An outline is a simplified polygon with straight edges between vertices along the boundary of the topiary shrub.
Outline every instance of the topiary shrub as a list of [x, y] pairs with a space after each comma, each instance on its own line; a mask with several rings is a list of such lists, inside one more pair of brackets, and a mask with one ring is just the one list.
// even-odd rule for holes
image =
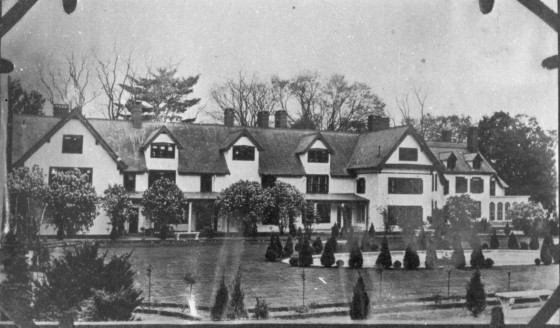
[[398, 269], [397, 270], [401, 268], [402, 266], [401, 262], [398, 260], [396, 260], [393, 264], [394, 269]]
[[560, 244], [558, 245], [554, 245], [550, 246], [550, 253], [553, 259], [555, 264], [556, 264], [560, 263]]
[[482, 245], [482, 249], [488, 249], [489, 247], [490, 246], [486, 243], [483, 243]]
[[529, 248], [532, 250], [538, 250], [540, 246], [539, 243], [538, 237], [536, 233], [533, 233], [530, 240], [529, 244]]
[[511, 249], [519, 249], [520, 247], [519, 243], [517, 239], [517, 238], [513, 232], [512, 231], [509, 235], [508, 242], [508, 248]]
[[489, 269], [493, 267], [494, 263], [494, 261], [490, 258], [486, 258], [484, 261], [484, 268], [485, 268]]
[[426, 253], [425, 265], [426, 269], [430, 269], [431, 270], [436, 268], [437, 264], [437, 256], [435, 242], [433, 239], [429, 239], [428, 242]]
[[271, 236], [270, 241], [265, 254], [265, 257], [267, 261], [271, 261], [273, 262], [275, 261], [280, 257], [277, 251], [277, 246], [276, 241], [274, 236]]
[[543, 241], [543, 243], [541, 247], [540, 257], [542, 264], [546, 265], [550, 265], [552, 262], [552, 257], [550, 253], [550, 247], [548, 243]]
[[382, 241], [380, 254], [378, 256], [376, 262], [376, 266], [379, 266], [385, 269], [390, 268], [392, 265], [392, 260], [388, 244], [388, 241], [386, 236], [384, 236]]
[[420, 263], [419, 257], [416, 250], [414, 249], [409, 245], [406, 249], [405, 251], [404, 260], [403, 258], [404, 268], [407, 270], [415, 270], [419, 267]]
[[293, 254], [294, 250], [293, 245], [292, 238], [290, 235], [287, 239], [282, 252], [283, 257], [289, 257]]
[[321, 263], [324, 267], [330, 267], [335, 264], [335, 260], [334, 251], [332, 244], [332, 238], [327, 241], [323, 250], [323, 252], [320, 259]]
[[343, 268], [344, 266], [344, 261], [342, 260], [337, 260], [336, 263], [337, 268]]
[[280, 239], [278, 235], [276, 235], [274, 239], [275, 239], [274, 245], [274, 249], [277, 254], [278, 254], [278, 258], [282, 257], [283, 249], [283, 247]]
[[340, 233], [338, 225], [335, 222], [331, 228], [331, 237], [333, 237], [338, 238], [339, 236], [339, 231]]
[[354, 239], [351, 243], [351, 247], [349, 256], [349, 260], [348, 264], [351, 269], [357, 268], [356, 269], [362, 268], [363, 264], [363, 257], [357, 239]]
[[354, 288], [352, 301], [350, 304], [350, 316], [352, 320], [363, 320], [367, 318], [369, 313], [370, 301], [366, 291], [366, 289], [361, 276], [358, 279], [356, 284]]
[[470, 264], [472, 268], [483, 268], [484, 266], [484, 261], [485, 259], [481, 248], [480, 247], [478, 248], [473, 250], [471, 254]]
[[484, 311], [486, 307], [486, 295], [484, 285], [481, 280], [481, 275], [479, 270], [476, 270], [466, 288], [466, 306], [468, 310], [472, 313], [474, 317], [477, 317], [480, 313]]
[[312, 245], [315, 252], [315, 253], [320, 254], [322, 253], [323, 249], [323, 244], [320, 237], [318, 236], [314, 242], [313, 241], [313, 245]]
[[241, 287], [241, 274], [238, 270], [234, 283], [233, 290], [231, 296], [231, 300], [228, 308], [227, 315], [228, 319], [232, 320], [244, 318], [248, 318], [247, 310], [245, 309], [244, 300], [244, 293]]
[[375, 229], [373, 224], [372, 222], [368, 231], [369, 238], [374, 238], [375, 233]]
[[535, 265], [539, 266], [541, 264], [541, 260], [539, 258], [535, 258], [534, 262], [535, 264]]
[[297, 252], [301, 252], [302, 245], [303, 241], [301, 237], [300, 238], [299, 237], [295, 246], [295, 251]]
[[313, 264], [313, 260], [312, 251], [308, 238], [304, 238], [302, 248], [301, 246], [301, 250], [299, 253], [299, 262], [300, 266], [304, 267], [308, 267], [312, 265]]
[[212, 306], [210, 315], [212, 320], [217, 321], [225, 319], [227, 311], [229, 300], [229, 293], [228, 288], [225, 282], [225, 277], [222, 278], [220, 285], [216, 294], [215, 299], [214, 305]]
[[496, 229], [494, 229], [490, 241], [490, 248], [493, 249], [498, 249], [500, 245], [499, 243], [499, 239], [496, 232]]
[[525, 242], [521, 242], [522, 243], [519, 243], [521, 251], [522, 250], [529, 250], [529, 245]]
[[259, 297], [256, 297], [256, 303], [254, 311], [254, 318], [257, 319], [267, 319], [269, 315], [268, 305], [264, 299], [261, 300]]
[[498, 328], [505, 327], [505, 320], [503, 311], [501, 307], [499, 306], [494, 306], [491, 311], [491, 315], [490, 328]]
[[295, 267], [299, 266], [299, 258], [297, 257], [291, 257], [289, 261], [289, 263], [290, 265]]
[[464, 269], [466, 265], [466, 261], [463, 248], [462, 245], [461, 239], [459, 234], [455, 234], [454, 236], [453, 243], [453, 253], [451, 259], [452, 262], [454, 267], [458, 269]]

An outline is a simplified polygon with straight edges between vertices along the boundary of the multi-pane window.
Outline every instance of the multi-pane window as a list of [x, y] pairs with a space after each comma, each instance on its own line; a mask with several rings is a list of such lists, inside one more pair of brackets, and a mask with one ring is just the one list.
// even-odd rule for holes
[[478, 156], [474, 158], [473, 163], [473, 169], [480, 169], [481, 167], [481, 161], [482, 163], [480, 156], [479, 158]]
[[500, 203], [498, 203], [497, 210], [497, 219], [498, 221], [502, 221], [503, 219], [503, 205], [500, 201]]
[[200, 176], [200, 191], [203, 192], [212, 192], [212, 175], [205, 174]]
[[418, 149], [414, 148], [399, 148], [399, 160], [402, 161], [417, 161], [418, 159]]
[[135, 191], [136, 178], [136, 174], [132, 173], [124, 173], [123, 176], [123, 184], [124, 188], [128, 191]]
[[506, 202], [505, 207], [505, 220], [509, 220], [510, 219], [509, 216], [510, 203], [508, 202]]
[[476, 194], [483, 193], [484, 191], [484, 180], [481, 178], [471, 178], [470, 185], [470, 187], [471, 193]]
[[490, 194], [491, 196], [495, 196], [496, 192], [496, 182], [495, 180], [491, 180], [490, 183]]
[[437, 191], [438, 185], [438, 176], [439, 175], [435, 174], [433, 175], [432, 176], [432, 191]]
[[261, 185], [263, 188], [267, 188], [274, 187], [277, 179], [275, 176], [269, 175], [263, 175], [261, 179]]
[[389, 194], [423, 194], [423, 182], [421, 178], [389, 178], [388, 189]]
[[448, 195], [449, 193], [449, 181], [445, 181], [444, 183], [443, 181], [444, 191], [444, 195]]
[[305, 178], [307, 178], [307, 193], [328, 193], [329, 191], [329, 176], [327, 175], [309, 175]]
[[176, 173], [175, 171], [161, 170], [151, 170], [153, 171], [149, 171], [148, 180], [149, 178], [149, 187], [153, 185], [156, 181], [160, 179], [165, 178], [169, 180], [174, 183], [175, 183], [176, 179]]
[[84, 174], [87, 181], [87, 182], [92, 183], [92, 175], [93, 169], [91, 168], [85, 168], [65, 167], [50, 167], [49, 170], [49, 184], [51, 183], [53, 178], [55, 174], [60, 173], [66, 173], [70, 171], [78, 169], [79, 170], [81, 175], [84, 176]]
[[310, 149], [308, 152], [308, 162], [313, 163], [328, 163], [329, 159], [329, 154], [327, 150], [325, 149]]
[[244, 161], [254, 161], [255, 157], [255, 147], [249, 146], [234, 146], [233, 149], [233, 160]]
[[466, 178], [462, 177], [456, 177], [456, 193], [464, 193], [468, 192], [468, 181]]
[[481, 216], [481, 202], [479, 201], [475, 201], [474, 203], [475, 205], [476, 210], [475, 208], [475, 210], [474, 217], [476, 218], [480, 218]]
[[62, 153], [79, 154], [81, 154], [83, 150], [83, 136], [79, 135], [63, 135]]
[[489, 206], [490, 221], [494, 221], [495, 219], [495, 205], [492, 201]]
[[152, 143], [151, 146], [151, 157], [154, 158], [171, 158], [169, 159], [175, 158], [175, 145], [170, 143]]
[[331, 217], [331, 204], [329, 203], [317, 203], [316, 205], [316, 209], [318, 218], [316, 219], [319, 220], [315, 223], [330, 223]]
[[366, 190], [366, 183], [365, 178], [359, 178], [356, 183], [356, 193], [360, 194], [364, 194]]
[[452, 156], [450, 156], [447, 161], [447, 168], [450, 169], [454, 169], [456, 165], [456, 158]]
[[411, 223], [412, 226], [421, 226], [423, 219], [423, 210], [422, 206], [388, 206], [388, 217], [389, 225], [397, 225], [400, 221], [402, 226], [405, 220]]

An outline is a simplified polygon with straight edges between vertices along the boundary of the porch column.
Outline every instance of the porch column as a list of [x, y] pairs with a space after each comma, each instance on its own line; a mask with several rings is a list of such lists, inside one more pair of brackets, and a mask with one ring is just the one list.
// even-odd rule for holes
[[188, 202], [188, 231], [189, 233], [193, 230], [191, 229], [192, 223], [192, 202]]

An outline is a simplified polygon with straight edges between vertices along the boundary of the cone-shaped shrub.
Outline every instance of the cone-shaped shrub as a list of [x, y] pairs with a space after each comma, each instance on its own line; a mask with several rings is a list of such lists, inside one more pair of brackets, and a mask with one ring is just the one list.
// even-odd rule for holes
[[374, 238], [375, 233], [375, 229], [373, 224], [372, 222], [368, 231], [368, 234], [370, 238]]
[[352, 301], [350, 305], [350, 316], [352, 320], [363, 320], [367, 318], [369, 313], [370, 301], [368, 296], [366, 290], [362, 277], [360, 276], [354, 288]]
[[381, 246], [381, 250], [376, 261], [376, 266], [380, 266], [385, 269], [390, 268], [392, 265], [392, 260], [388, 244], [388, 241], [386, 236], [384, 236], [382, 240]]
[[435, 241], [433, 239], [429, 239], [431, 240], [428, 240], [426, 253], [425, 266], [428, 269], [435, 269], [437, 265], [437, 257]]
[[313, 248], [315, 253], [317, 254], [321, 254], [323, 250], [323, 244], [319, 235], [313, 243]]
[[227, 315], [228, 319], [233, 320], [243, 318], [248, 318], [247, 310], [245, 309], [244, 300], [244, 293], [241, 287], [241, 274], [239, 271], [234, 282], [233, 290], [231, 295], [231, 299]]
[[532, 250], [538, 250], [540, 246], [539, 244], [538, 235], [535, 233], [533, 233], [530, 240], [529, 247]]
[[504, 232], [506, 236], [510, 236], [509, 235], [511, 231], [511, 227], [510, 229], [509, 223], [506, 223], [506, 226], [504, 228]]
[[331, 246], [333, 250], [333, 253], [336, 253], [338, 248], [338, 243], [335, 237], [332, 237], [328, 240], [331, 242]]
[[508, 239], [508, 248], [511, 249], [519, 249], [520, 247], [520, 245], [517, 239], [517, 238], [513, 232], [511, 232]]
[[311, 266], [313, 264], [313, 260], [312, 251], [308, 238], [304, 238], [302, 248], [301, 246], [301, 250], [299, 253], [299, 262], [300, 266], [305, 267]]
[[211, 317], [213, 321], [223, 320], [226, 316], [229, 300], [229, 293], [228, 288], [225, 282], [225, 278], [223, 277], [215, 297], [215, 301], [213, 306], [211, 310]]
[[499, 243], [499, 239], [497, 235], [495, 228], [491, 237], [490, 244], [490, 248], [493, 249], [498, 249], [500, 245]]
[[462, 246], [461, 239], [459, 234], [455, 234], [453, 241], [453, 252], [452, 257], [451, 259], [454, 267], [458, 269], [463, 269], [466, 265], [466, 261], [463, 248]]
[[286, 243], [284, 246], [283, 251], [283, 255], [284, 257], [288, 257], [292, 255], [294, 251], [293, 244], [291, 236], [290, 235], [287, 239]]
[[295, 251], [297, 252], [301, 252], [301, 248], [302, 248], [303, 241], [302, 237], [298, 237], [297, 242], [295, 246]]
[[406, 249], [403, 261], [404, 267], [407, 270], [415, 270], [419, 267], [420, 263], [419, 257], [416, 250], [414, 249], [409, 245]]
[[281, 241], [278, 235], [276, 235], [275, 238], [275, 251], [277, 252], [279, 259], [282, 256], [283, 248]]
[[482, 249], [480, 246], [479, 248], [473, 249], [472, 253], [471, 254], [470, 264], [472, 268], [483, 268], [485, 264], [485, 258], [483, 254]]
[[545, 241], [544, 240], [541, 247], [540, 256], [541, 262], [545, 265], [550, 265], [552, 262], [552, 257], [550, 253], [550, 248], [549, 243]]
[[274, 236], [271, 236], [269, 245], [267, 248], [265, 255], [265, 257], [267, 261], [277, 261], [275, 260], [279, 257], [277, 251], [277, 246], [276, 241]]
[[339, 235], [339, 228], [337, 224], [335, 222], [331, 228], [331, 236], [337, 238]]
[[324, 267], [330, 267], [335, 264], [335, 259], [333, 247], [332, 242], [333, 238], [332, 238], [327, 241], [323, 250], [323, 252], [320, 259], [321, 263]]
[[476, 270], [466, 288], [466, 305], [468, 310], [476, 317], [486, 308], [486, 295], [484, 285], [481, 280], [481, 275], [479, 270]]
[[357, 239], [353, 239], [355, 240], [351, 241], [351, 245], [348, 264], [351, 269], [358, 268], [356, 269], [362, 268], [363, 264], [363, 257]]

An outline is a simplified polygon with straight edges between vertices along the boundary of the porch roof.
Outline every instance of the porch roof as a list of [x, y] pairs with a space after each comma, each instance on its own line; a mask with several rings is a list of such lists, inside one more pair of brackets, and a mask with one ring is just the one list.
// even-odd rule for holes
[[[216, 200], [219, 194], [218, 192], [184, 192], [185, 197], [189, 200]], [[128, 194], [129, 198], [134, 199], [142, 199], [143, 195], [143, 192], [129, 192]]]
[[362, 197], [352, 193], [332, 193], [328, 194], [305, 194], [305, 199], [311, 201], [318, 201], [339, 202], [370, 202], [367, 198]]

